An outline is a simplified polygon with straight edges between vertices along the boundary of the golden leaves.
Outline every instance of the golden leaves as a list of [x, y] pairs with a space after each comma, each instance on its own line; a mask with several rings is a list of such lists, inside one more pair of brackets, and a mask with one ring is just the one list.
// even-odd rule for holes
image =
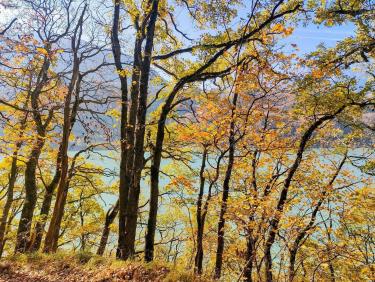
[[48, 52], [45, 48], [39, 47], [36, 48], [37, 53], [41, 54], [45, 56], [48, 56]]

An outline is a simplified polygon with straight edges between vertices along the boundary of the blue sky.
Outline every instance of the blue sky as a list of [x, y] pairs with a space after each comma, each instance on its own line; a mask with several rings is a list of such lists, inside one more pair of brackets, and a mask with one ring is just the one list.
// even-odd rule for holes
[[328, 47], [333, 47], [339, 41], [354, 34], [355, 26], [347, 24], [345, 25], [331, 27], [327, 27], [322, 25], [314, 25], [312, 24], [305, 27], [297, 27], [294, 31], [292, 35], [288, 37], [285, 41], [288, 43], [292, 43], [297, 44], [299, 48], [301, 53], [305, 54], [314, 51], [319, 44], [324, 43]]

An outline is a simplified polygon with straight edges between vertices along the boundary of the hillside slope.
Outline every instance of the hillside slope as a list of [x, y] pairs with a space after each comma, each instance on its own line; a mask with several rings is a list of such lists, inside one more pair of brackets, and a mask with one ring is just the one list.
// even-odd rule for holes
[[0, 263], [0, 281], [15, 282], [23, 281], [32, 282], [59, 282], [63, 281], [72, 282], [84, 282], [135, 281], [143, 282], [150, 281], [208, 281], [195, 278], [185, 271], [177, 270], [170, 266], [154, 264], [145, 264], [138, 262], [120, 262], [111, 259], [81, 254], [75, 256], [58, 254], [54, 256], [39, 255], [33, 254], [34, 255], [12, 257], [8, 259], [4, 260]]

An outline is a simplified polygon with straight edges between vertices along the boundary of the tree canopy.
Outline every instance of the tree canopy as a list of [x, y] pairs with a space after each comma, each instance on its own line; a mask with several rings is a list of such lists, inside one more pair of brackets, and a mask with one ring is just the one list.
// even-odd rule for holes
[[[158, 261], [179, 265], [202, 279], [219, 279], [226, 281], [373, 281], [375, 277], [374, 183], [375, 79], [375, 4], [370, 0], [301, 1], [297, 0], [207, 0], [113, 0], [0, 0], [3, 17], [0, 24], [0, 257], [10, 257], [14, 254], [40, 252], [53, 254], [60, 250], [88, 252], [121, 260]], [[308, 36], [301, 43], [295, 33], [306, 28], [339, 29], [343, 38], [320, 44], [311, 52], [300, 50], [298, 45], [309, 44]]]

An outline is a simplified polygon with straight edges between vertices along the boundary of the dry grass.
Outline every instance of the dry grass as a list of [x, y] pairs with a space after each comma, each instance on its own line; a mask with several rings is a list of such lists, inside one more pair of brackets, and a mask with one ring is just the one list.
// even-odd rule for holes
[[61, 252], [51, 255], [47, 255], [38, 253], [25, 255], [16, 255], [8, 258], [0, 263], [0, 281], [7, 281], [14, 282], [18, 281], [37, 282], [58, 282], [63, 281], [74, 282], [78, 282], [130, 281], [156, 281], [165, 281], [169, 282], [176, 281], [208, 281], [207, 279], [197, 278], [192, 275], [190, 271], [181, 270], [164, 263], [154, 262], [149, 264], [133, 261], [118, 261], [111, 258], [101, 257], [87, 253], [78, 253], [73, 255], [68, 253]]

